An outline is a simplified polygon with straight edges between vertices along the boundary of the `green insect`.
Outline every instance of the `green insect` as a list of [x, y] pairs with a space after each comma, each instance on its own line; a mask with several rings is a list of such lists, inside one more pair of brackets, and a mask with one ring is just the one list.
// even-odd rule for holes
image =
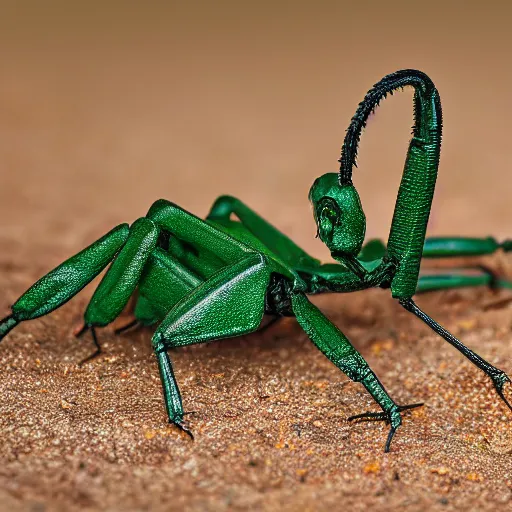
[[[218, 197], [205, 221], [166, 200], [155, 201], [145, 217], [137, 219], [131, 226], [122, 224], [44, 276], [18, 299], [9, 315], [0, 322], [0, 340], [18, 323], [48, 314], [72, 298], [110, 263], [109, 268], [95, 292], [85, 312], [83, 332], [90, 330], [97, 349], [92, 358], [100, 352], [95, 329], [110, 324], [119, 316], [132, 296], [136, 295], [135, 322], [147, 326], [158, 324], [151, 340], [160, 372], [166, 409], [170, 421], [192, 436], [185, 421], [181, 397], [167, 349], [251, 333], [259, 328], [265, 314], [275, 317], [293, 316], [321, 352], [351, 379], [362, 384], [381, 408], [383, 412], [367, 412], [349, 419], [381, 419], [391, 425], [384, 451], [389, 451], [392, 439], [402, 421], [401, 412], [423, 404], [399, 405], [394, 402], [370, 367], [342, 332], [309, 301], [308, 295], [329, 292], [348, 292], [374, 287], [388, 288], [401, 305], [429, 326], [490, 377], [498, 394], [512, 410], [503, 393], [504, 384], [511, 381], [505, 373], [487, 362], [463, 344], [420, 309], [411, 298], [417, 292], [463, 286], [512, 286], [484, 269], [471, 275], [461, 270], [442, 275], [419, 275], [421, 257], [432, 258], [489, 254], [501, 249], [512, 250], [512, 240], [499, 244], [493, 239], [444, 238], [424, 239], [437, 176], [441, 144], [442, 118], [440, 98], [434, 85], [427, 75], [415, 70], [402, 70], [386, 76], [371, 89], [359, 105], [346, 133], [341, 155], [339, 173], [328, 173], [317, 179], [309, 192], [319, 237], [328, 247], [336, 263], [322, 264], [239, 200], [228, 196]], [[414, 125], [398, 195], [388, 243], [373, 240], [364, 245], [366, 221], [358, 193], [352, 182], [352, 174], [361, 133], [369, 116], [387, 94], [407, 86], [414, 87]]]

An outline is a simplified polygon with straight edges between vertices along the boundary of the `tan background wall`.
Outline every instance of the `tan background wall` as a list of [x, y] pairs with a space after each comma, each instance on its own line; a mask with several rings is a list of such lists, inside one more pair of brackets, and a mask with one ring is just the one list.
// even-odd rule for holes
[[[44, 241], [61, 254], [82, 246], [118, 221], [130, 221], [144, 213], [154, 199], [164, 196], [203, 216], [216, 195], [227, 193], [241, 197], [319, 257], [329, 254], [314, 237], [314, 228], [306, 194], [316, 175], [335, 170], [344, 132], [359, 100], [373, 83], [389, 72], [409, 66], [426, 71], [438, 86], [444, 106], [445, 127], [441, 169], [430, 228], [432, 234], [512, 234], [510, 197], [512, 104], [508, 95], [512, 79], [510, 23], [512, 8], [508, 1], [466, 2], [157, 2], [145, 7], [135, 2], [25, 2], [0, 2], [0, 159], [1, 187], [0, 244], [20, 233], [34, 238], [37, 231], [62, 224], [62, 239]], [[385, 101], [362, 139], [360, 166], [354, 176], [368, 214], [369, 236], [387, 235], [412, 120], [410, 90]]]

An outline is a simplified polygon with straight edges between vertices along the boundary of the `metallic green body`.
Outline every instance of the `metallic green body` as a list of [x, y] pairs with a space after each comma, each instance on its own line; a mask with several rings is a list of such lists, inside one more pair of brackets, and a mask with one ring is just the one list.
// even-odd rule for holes
[[[489, 375], [501, 397], [508, 377], [466, 347], [416, 306], [411, 298], [415, 292], [463, 286], [511, 286], [484, 269], [476, 267], [477, 273], [467, 274], [464, 269], [442, 275], [419, 275], [422, 256], [431, 258], [489, 254], [501, 249], [512, 250], [511, 241], [500, 244], [493, 239], [438, 238], [424, 240], [439, 163], [442, 121], [439, 96], [430, 79], [419, 71], [403, 70], [386, 77], [373, 87], [360, 104], [347, 132], [340, 160], [340, 172], [326, 174], [315, 181], [309, 194], [320, 239], [328, 246], [336, 263], [322, 264], [239, 200], [228, 196], [218, 198], [204, 221], [165, 199], [155, 202], [145, 217], [136, 220], [131, 226], [121, 225], [40, 279], [13, 305], [11, 314], [0, 322], [0, 340], [18, 323], [49, 313], [71, 298], [112, 262], [93, 296], [85, 313], [85, 328], [90, 328], [96, 344], [95, 328], [108, 325], [120, 315], [132, 296], [136, 297], [134, 312], [137, 323], [157, 326], [151, 341], [159, 367], [168, 419], [190, 434], [185, 422], [181, 397], [168, 353], [169, 348], [237, 336], [258, 330], [266, 313], [275, 317], [293, 316], [321, 352], [349, 377], [365, 387], [382, 409], [382, 413], [364, 413], [353, 418], [385, 419], [391, 426], [385, 449], [389, 450], [394, 433], [401, 423], [401, 411], [421, 404], [399, 406], [394, 402], [367, 363], [342, 332], [309, 301], [307, 295], [328, 292], [348, 292], [373, 287], [389, 288], [403, 307], [417, 316]], [[360, 135], [369, 115], [385, 95], [403, 86], [414, 86], [415, 123], [402, 178], [387, 247], [382, 241], [372, 240], [364, 245], [366, 219], [352, 176]]]

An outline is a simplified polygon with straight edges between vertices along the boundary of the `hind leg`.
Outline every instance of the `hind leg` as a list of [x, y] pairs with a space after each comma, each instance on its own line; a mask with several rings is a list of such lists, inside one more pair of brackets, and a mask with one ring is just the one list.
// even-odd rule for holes
[[459, 351], [469, 360], [489, 377], [492, 381], [497, 393], [507, 406], [512, 411], [512, 407], [504, 395], [503, 389], [505, 384], [512, 382], [505, 372], [497, 368], [485, 360], [473, 351], [467, 347], [459, 340], [419, 308], [411, 298], [399, 299], [399, 303], [408, 311], [412, 313], [421, 320], [446, 341]]
[[140, 218], [132, 224], [126, 242], [115, 258], [93, 295], [84, 315], [84, 327], [79, 335], [90, 329], [96, 350], [79, 364], [89, 361], [101, 353], [101, 349], [94, 328], [106, 326], [119, 316], [131, 297], [141, 277], [143, 269], [158, 240], [159, 229], [153, 222], [145, 218]]
[[468, 287], [486, 286], [494, 290], [499, 289], [512, 289], [512, 282], [500, 278], [491, 270], [481, 266], [471, 267], [456, 269], [452, 271], [441, 274], [420, 274], [417, 286], [416, 293], [420, 293], [432, 291]]
[[489, 255], [501, 250], [508, 252], [512, 250], [512, 240], [507, 240], [501, 243], [497, 242], [493, 237], [481, 238], [453, 237], [429, 237], [425, 239], [423, 251], [423, 258], [441, 258], [464, 257]]
[[21, 321], [31, 320], [47, 314], [64, 304], [80, 291], [106, 267], [124, 244], [128, 236], [129, 229], [127, 223], [118, 226], [101, 238], [74, 256], [70, 258], [41, 278], [20, 297], [11, 308], [12, 312], [9, 316], [0, 321], [0, 340]]
[[163, 319], [173, 306], [194, 289], [200, 285], [203, 281], [191, 268], [179, 261], [176, 257], [157, 247], [150, 256], [139, 283], [137, 299], [134, 312], [134, 319], [124, 326], [116, 330], [116, 335], [135, 326], [150, 326]]

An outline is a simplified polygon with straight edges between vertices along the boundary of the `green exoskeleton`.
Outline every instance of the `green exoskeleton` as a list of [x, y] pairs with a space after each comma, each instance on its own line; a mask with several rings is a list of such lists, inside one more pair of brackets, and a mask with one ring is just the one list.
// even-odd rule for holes
[[[322, 353], [351, 379], [362, 383], [383, 411], [366, 413], [352, 417], [381, 419], [391, 424], [384, 450], [389, 450], [392, 439], [402, 420], [400, 412], [422, 404], [402, 405], [395, 403], [370, 367], [342, 332], [308, 300], [308, 295], [326, 292], [348, 292], [374, 287], [388, 288], [401, 305], [428, 325], [488, 375], [502, 399], [510, 406], [503, 395], [504, 384], [509, 381], [507, 375], [481, 358], [418, 308], [412, 298], [416, 292], [461, 286], [510, 285], [484, 270], [471, 275], [455, 269], [444, 275], [419, 276], [421, 257], [431, 258], [491, 254], [499, 249], [511, 250], [512, 242], [497, 243], [494, 239], [441, 238], [424, 239], [439, 165], [442, 125], [441, 104], [437, 90], [426, 74], [413, 70], [402, 70], [385, 77], [372, 88], [359, 105], [347, 131], [341, 154], [339, 173], [325, 174], [315, 181], [309, 193], [319, 237], [330, 250], [335, 262], [324, 264], [309, 255], [283, 234], [238, 199], [226, 196], [218, 197], [205, 221], [166, 200], [155, 201], [146, 215], [130, 225], [121, 225], [41, 278], [13, 304], [10, 315], [0, 322], [0, 339], [19, 323], [47, 314], [73, 297], [110, 263], [109, 267], [86, 309], [82, 333], [90, 329], [99, 354], [96, 328], [108, 325], [118, 317], [132, 296], [136, 295], [135, 322], [147, 326], [156, 325], [152, 342], [161, 377], [165, 404], [170, 421], [191, 435], [185, 422], [182, 401], [168, 353], [170, 348], [246, 334], [258, 330], [265, 314], [276, 317], [293, 316]], [[351, 180], [360, 136], [370, 114], [387, 94], [407, 86], [414, 87], [414, 125], [387, 244], [373, 240], [364, 245], [366, 221], [358, 193]]]

